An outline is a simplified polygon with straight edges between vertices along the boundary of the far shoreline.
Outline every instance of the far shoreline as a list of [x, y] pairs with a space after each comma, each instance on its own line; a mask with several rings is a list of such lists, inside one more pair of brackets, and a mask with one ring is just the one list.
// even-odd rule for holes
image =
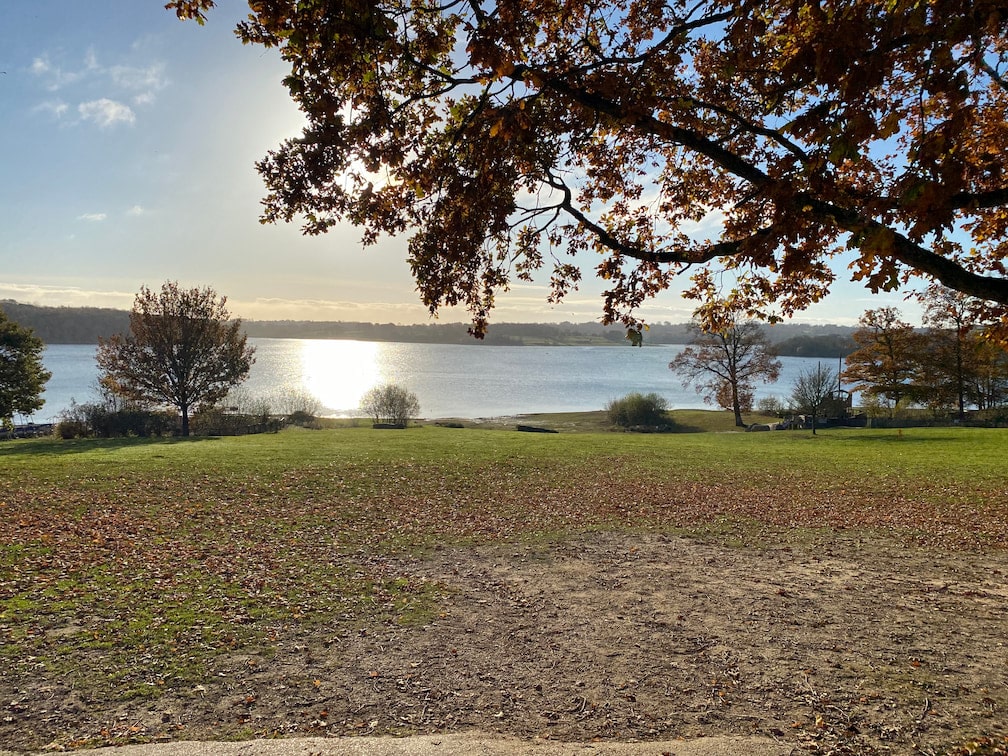
[[[387, 343], [446, 344], [474, 346], [536, 346], [559, 347], [614, 346], [631, 347], [622, 324], [604, 325], [597, 321], [571, 322], [492, 322], [484, 339], [477, 339], [470, 334], [468, 324], [462, 322], [405, 324], [344, 321], [252, 320], [241, 318], [246, 335], [253, 339], [345, 340]], [[48, 345], [97, 345], [99, 340], [129, 330], [129, 311], [106, 308], [40, 306], [2, 299], [0, 306], [11, 320], [29, 328]], [[851, 338], [854, 325], [790, 323], [763, 326], [779, 356], [835, 358], [849, 353], [855, 347]], [[679, 346], [687, 344], [693, 339], [692, 325], [687, 322], [667, 322], [649, 323], [644, 335], [644, 345]]]

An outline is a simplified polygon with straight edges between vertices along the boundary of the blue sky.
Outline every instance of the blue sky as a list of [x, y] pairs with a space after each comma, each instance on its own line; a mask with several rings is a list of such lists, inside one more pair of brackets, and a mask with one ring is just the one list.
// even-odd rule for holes
[[[303, 238], [295, 226], [263, 226], [258, 222], [262, 185], [253, 164], [285, 138], [299, 134], [302, 119], [280, 83], [285, 69], [276, 52], [241, 45], [231, 31], [248, 6], [234, 0], [222, 0], [205, 27], [177, 21], [160, 0], [2, 0], [0, 10], [0, 298], [49, 305], [87, 305], [129, 308], [137, 288], [175, 279], [186, 286], [209, 285], [228, 297], [231, 313], [247, 319], [356, 320], [405, 323], [428, 321], [405, 262], [405, 239], [387, 240], [365, 251], [353, 226], [340, 227], [321, 238]], [[601, 312], [600, 286], [588, 280], [558, 307], [547, 306], [545, 285], [518, 285], [499, 297], [495, 321], [597, 320]], [[840, 283], [828, 299], [795, 320], [852, 324], [868, 308], [894, 304], [912, 321], [917, 310], [900, 295], [874, 296], [859, 286]], [[693, 306], [669, 291], [641, 312], [649, 321], [689, 321]], [[445, 311], [440, 321], [466, 320], [466, 313]]]

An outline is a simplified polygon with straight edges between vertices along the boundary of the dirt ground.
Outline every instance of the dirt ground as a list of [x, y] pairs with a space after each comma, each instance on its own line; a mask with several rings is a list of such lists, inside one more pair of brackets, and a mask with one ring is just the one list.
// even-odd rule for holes
[[71, 681], [19, 680], [17, 689], [0, 690], [0, 749], [56, 750], [76, 742], [241, 739], [278, 736], [393, 735], [477, 731], [511, 737], [563, 741], [648, 741], [716, 735], [770, 737], [800, 754], [940, 753], [971, 738], [1008, 731], [1008, 584], [1004, 553], [946, 552], [825, 533], [820, 543], [757, 545], [656, 535], [601, 534], [558, 543], [445, 548], [411, 560], [387, 561], [387, 573], [446, 585], [440, 616], [428, 624], [411, 626], [390, 623], [278, 638], [270, 654], [226, 656], [203, 685], [113, 707], [82, 697]]

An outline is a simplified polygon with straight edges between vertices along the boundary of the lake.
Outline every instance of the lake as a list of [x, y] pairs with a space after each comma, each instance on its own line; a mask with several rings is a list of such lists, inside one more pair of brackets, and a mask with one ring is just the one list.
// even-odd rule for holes
[[[242, 390], [249, 396], [269, 399], [294, 390], [306, 391], [319, 399], [330, 417], [359, 415], [357, 408], [363, 394], [374, 385], [389, 382], [403, 385], [418, 396], [423, 418], [477, 418], [546, 412], [602, 410], [609, 401], [635, 391], [663, 395], [672, 409], [709, 408], [691, 388], [684, 389], [678, 376], [668, 369], [668, 363], [684, 348], [680, 345], [620, 346], [502, 346], [287, 339], [248, 339], [256, 350], [256, 361]], [[49, 345], [44, 352], [45, 367], [53, 373], [44, 395], [46, 405], [32, 418], [37, 422], [52, 422], [74, 401], [81, 403], [95, 400], [97, 376], [94, 345]], [[799, 373], [823, 361], [836, 368], [836, 361], [782, 356], [782, 373], [777, 383], [756, 386], [756, 399], [771, 395], [786, 399]]]

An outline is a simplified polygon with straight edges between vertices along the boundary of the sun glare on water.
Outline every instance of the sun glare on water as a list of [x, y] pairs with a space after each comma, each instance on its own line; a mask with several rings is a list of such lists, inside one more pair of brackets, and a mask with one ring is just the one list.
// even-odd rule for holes
[[320, 400], [328, 413], [351, 413], [359, 407], [361, 398], [366, 391], [383, 381], [378, 359], [380, 345], [374, 342], [314, 340], [305, 340], [301, 347], [302, 379], [305, 390]]

